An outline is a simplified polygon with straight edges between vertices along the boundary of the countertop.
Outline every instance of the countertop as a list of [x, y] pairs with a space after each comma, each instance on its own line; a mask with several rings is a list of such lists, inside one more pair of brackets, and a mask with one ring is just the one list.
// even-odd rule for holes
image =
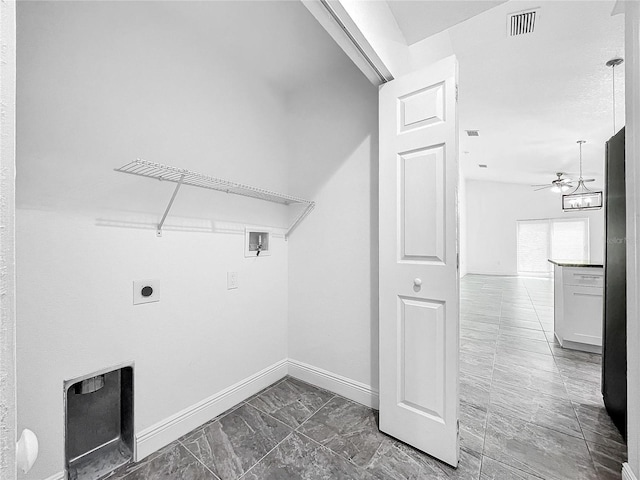
[[603, 268], [603, 264], [599, 264], [587, 262], [572, 260], [566, 260], [548, 259], [549, 262], [555, 265], [565, 267], [586, 267], [599, 268]]

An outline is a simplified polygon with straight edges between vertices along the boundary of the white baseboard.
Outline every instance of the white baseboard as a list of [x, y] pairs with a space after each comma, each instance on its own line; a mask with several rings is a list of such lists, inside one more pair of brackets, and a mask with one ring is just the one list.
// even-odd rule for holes
[[43, 480], [64, 480], [64, 472], [59, 472]]
[[622, 480], [638, 480], [628, 463], [624, 463], [623, 465], [622, 472]]
[[210, 420], [249, 397], [286, 376], [289, 363], [284, 359], [241, 381], [171, 416], [140, 432], [136, 436], [136, 445], [135, 460], [139, 461], [147, 456], [172, 442], [194, 429]]
[[136, 445], [135, 460], [139, 461], [154, 452], [165, 446], [249, 397], [279, 380], [288, 374], [303, 381], [343, 396], [354, 401], [377, 409], [379, 401], [378, 392], [373, 390], [370, 386], [316, 367], [295, 360], [285, 359], [186, 409], [142, 431], [136, 435]]
[[[288, 375], [340, 395], [359, 403], [377, 409], [379, 402], [379, 395], [370, 386], [296, 360], [284, 359], [241, 381], [183, 410], [138, 433], [135, 440], [135, 461], [139, 461], [236, 405], [256, 393]], [[64, 472], [58, 472], [44, 480], [65, 480]], [[636, 480], [634, 476], [628, 480]]]
[[291, 376], [299, 379], [311, 384], [325, 389], [359, 403], [373, 408], [378, 409], [379, 399], [378, 391], [373, 390], [370, 386], [336, 374], [295, 360], [289, 359], [288, 364], [288, 371]]

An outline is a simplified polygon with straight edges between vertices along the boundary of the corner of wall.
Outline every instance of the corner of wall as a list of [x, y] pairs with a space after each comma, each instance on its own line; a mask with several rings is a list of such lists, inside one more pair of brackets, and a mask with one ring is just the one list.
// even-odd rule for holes
[[640, 126], [640, 2], [623, 2], [625, 15], [626, 107], [626, 127], [627, 189], [627, 304], [628, 332], [627, 336], [628, 366], [628, 460], [622, 475], [626, 480], [635, 480], [640, 477], [640, 328], [638, 321], [640, 314], [640, 299], [637, 291], [640, 286], [640, 226], [637, 221], [640, 210], [640, 171], [637, 160], [640, 156], [640, 137], [638, 133]]
[[16, 440], [17, 436], [16, 417], [16, 352], [15, 335], [16, 329], [15, 278], [15, 125], [16, 83], [16, 2], [4, 2], [0, 3], [0, 198], [0, 284], [1, 297], [0, 308], [0, 394], [0, 417], [2, 421], [0, 432], [0, 478], [13, 479], [16, 474]]

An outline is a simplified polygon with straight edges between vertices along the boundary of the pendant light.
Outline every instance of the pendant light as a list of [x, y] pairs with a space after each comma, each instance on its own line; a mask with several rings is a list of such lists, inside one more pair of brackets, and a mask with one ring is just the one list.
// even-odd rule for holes
[[603, 200], [602, 191], [597, 191], [591, 190], [586, 187], [585, 182], [592, 181], [595, 179], [583, 179], [582, 172], [582, 144], [587, 142], [584, 140], [578, 140], [579, 147], [580, 169], [580, 175], [578, 180], [578, 184], [575, 190], [569, 194], [562, 196], [562, 203], [563, 211], [567, 212], [585, 210], [594, 210], [602, 208]]

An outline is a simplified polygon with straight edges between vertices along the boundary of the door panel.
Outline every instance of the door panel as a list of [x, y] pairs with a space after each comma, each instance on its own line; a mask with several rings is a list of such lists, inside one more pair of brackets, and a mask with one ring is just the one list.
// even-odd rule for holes
[[420, 71], [394, 80], [380, 87], [380, 174], [379, 179], [380, 251], [380, 427], [382, 431], [454, 466], [458, 463], [458, 326], [459, 304], [457, 260], [457, 184], [458, 180], [456, 99], [457, 63], [453, 56]]
[[399, 132], [404, 132], [441, 122], [444, 122], [444, 83], [440, 83], [407, 94], [400, 97], [398, 102], [400, 110], [398, 117]]
[[402, 251], [402, 260], [435, 261], [444, 262], [445, 235], [443, 230], [444, 222], [444, 155], [443, 146], [438, 146], [409, 153], [399, 153], [401, 182], [399, 193], [402, 211], [400, 228]]
[[444, 412], [445, 396], [442, 388], [445, 371], [444, 344], [445, 337], [444, 330], [444, 305], [440, 302], [433, 302], [417, 298], [399, 298], [402, 310], [399, 315], [400, 323], [400, 342], [398, 363], [400, 367], [400, 385], [399, 404], [405, 408], [414, 409], [433, 418], [438, 421], [444, 421]]

